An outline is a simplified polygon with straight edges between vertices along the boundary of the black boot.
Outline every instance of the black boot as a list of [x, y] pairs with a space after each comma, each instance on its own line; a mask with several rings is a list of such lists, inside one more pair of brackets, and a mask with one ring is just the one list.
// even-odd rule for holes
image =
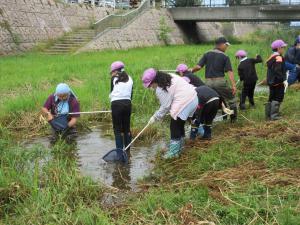
[[265, 118], [266, 120], [270, 120], [271, 118], [271, 102], [267, 102], [265, 105]]
[[255, 107], [254, 99], [253, 98], [249, 98], [250, 107], [252, 108], [256, 108]]
[[195, 140], [198, 132], [198, 128], [196, 127], [191, 127], [190, 136], [190, 140]]
[[232, 123], [236, 122], [237, 118], [237, 107], [236, 106], [233, 106], [229, 108], [235, 112], [231, 115], [230, 114], [231, 123]]
[[240, 110], [245, 110], [246, 108], [245, 104], [243, 103], [244, 104], [240, 104], [239, 108], [240, 106]]
[[[127, 133], [125, 133], [124, 136], [124, 146], [125, 148], [130, 144], [132, 139], [131, 132]], [[126, 150], [130, 150], [130, 146], [129, 148]]]
[[115, 140], [116, 148], [121, 149], [123, 149], [124, 145], [123, 147], [123, 138], [121, 133], [115, 133]]
[[211, 140], [211, 127], [206, 125], [203, 126], [204, 130], [204, 134], [202, 138], [200, 139], [207, 140]]
[[282, 118], [279, 115], [280, 102], [276, 101], [272, 101], [271, 104], [270, 119], [273, 120], [278, 120]]

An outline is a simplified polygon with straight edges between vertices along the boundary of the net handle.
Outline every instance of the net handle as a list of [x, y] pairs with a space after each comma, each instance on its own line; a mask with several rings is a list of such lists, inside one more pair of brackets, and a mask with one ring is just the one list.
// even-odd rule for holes
[[81, 112], [67, 113], [63, 114], [65, 113], [59, 114], [57, 115], [71, 115], [86, 114], [90, 114], [105, 113], [111, 113], [111, 111], [89, 111], [85, 112]]
[[146, 129], [150, 124], [151, 123], [147, 123], [147, 124], [137, 135], [127, 146], [123, 151], [126, 151], [135, 141]]

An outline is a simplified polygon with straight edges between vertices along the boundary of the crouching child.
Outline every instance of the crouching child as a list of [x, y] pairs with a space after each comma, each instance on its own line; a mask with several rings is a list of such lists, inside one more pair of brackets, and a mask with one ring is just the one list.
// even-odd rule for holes
[[211, 132], [212, 123], [220, 107], [220, 98], [217, 92], [211, 88], [207, 86], [200, 86], [195, 89], [197, 93], [198, 99], [198, 106], [193, 118], [192, 122], [192, 126], [191, 130], [190, 139], [194, 140], [196, 138], [198, 131], [198, 127], [202, 125], [204, 130], [204, 133], [201, 139], [208, 140], [210, 140], [212, 136], [212, 130]]

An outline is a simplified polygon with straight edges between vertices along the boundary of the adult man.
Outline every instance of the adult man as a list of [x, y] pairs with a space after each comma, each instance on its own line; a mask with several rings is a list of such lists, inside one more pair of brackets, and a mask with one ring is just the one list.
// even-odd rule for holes
[[[230, 116], [231, 118], [231, 122], [235, 121], [237, 117], [237, 110], [235, 94], [236, 94], [236, 85], [232, 68], [231, 63], [229, 57], [224, 54], [230, 44], [224, 37], [219, 37], [215, 42], [215, 48], [205, 53], [196, 66], [192, 70], [192, 72], [196, 72], [200, 70], [205, 66], [205, 71], [206, 85], [216, 90], [224, 103], [225, 99], [229, 105], [230, 109], [234, 110], [234, 114]], [[225, 78], [225, 73], [228, 73], [229, 78], [231, 83], [231, 87], [227, 84], [227, 80]]]
[[290, 85], [296, 82], [297, 80], [300, 81], [300, 36], [298, 36], [295, 41], [294, 46], [290, 47], [286, 53], [285, 56], [285, 64], [286, 68], [288, 71], [288, 84]]

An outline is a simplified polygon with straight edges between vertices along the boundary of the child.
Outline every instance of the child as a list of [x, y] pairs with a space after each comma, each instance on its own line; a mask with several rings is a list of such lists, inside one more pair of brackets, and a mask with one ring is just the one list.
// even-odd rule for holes
[[[79, 103], [75, 95], [68, 85], [64, 83], [61, 83], [57, 85], [55, 93], [49, 96], [42, 109], [42, 111], [47, 117], [47, 119], [52, 128], [52, 132], [53, 136], [51, 138], [51, 143], [55, 143], [61, 135], [61, 138], [66, 140], [68, 143], [73, 141], [76, 136], [76, 131], [75, 127], [77, 120], [80, 115], [80, 108]], [[79, 113], [77, 114], [69, 115], [69, 113]]]
[[197, 93], [199, 103], [197, 109], [194, 116], [196, 120], [193, 120], [190, 139], [195, 139], [198, 132], [198, 128], [200, 124], [203, 124], [204, 134], [201, 138], [205, 140], [210, 140], [211, 138], [211, 128], [213, 120], [215, 117], [220, 107], [220, 100], [219, 96], [216, 91], [211, 88], [207, 86], [200, 86], [195, 89]]
[[300, 36], [298, 36], [295, 41], [294, 46], [290, 47], [285, 55], [284, 60], [285, 58], [285, 64], [286, 68], [288, 71], [288, 76], [287, 80], [289, 85], [290, 85], [294, 84], [297, 80], [300, 81]]
[[150, 124], [156, 121], [161, 120], [169, 111], [171, 116], [170, 128], [171, 138], [169, 148], [165, 155], [162, 157], [166, 159], [175, 157], [179, 155], [182, 147], [185, 134], [184, 127], [185, 121], [190, 117], [192, 117], [197, 108], [198, 102], [197, 94], [194, 87], [186, 82], [185, 80], [176, 75], [171, 75], [151, 68], [144, 71], [142, 79], [143, 84], [145, 88], [151, 88], [155, 89], [155, 93], [160, 102], [160, 107], [150, 119], [149, 122]]
[[120, 61], [116, 61], [111, 64], [111, 71], [110, 69], [111, 77], [111, 92], [109, 96], [111, 101], [111, 106], [113, 127], [115, 136], [115, 140], [116, 148], [122, 149], [128, 145], [131, 141], [130, 121], [131, 113], [131, 104], [133, 85], [133, 81], [131, 77], [125, 72], [125, 67], [124, 63]]
[[194, 86], [197, 87], [204, 85], [205, 85], [201, 79], [197, 76], [195, 75], [190, 71], [188, 69], [187, 65], [183, 64], [179, 64], [176, 69], [176, 73], [177, 73], [182, 77], [187, 77], [190, 81], [189, 83]]
[[266, 119], [275, 120], [280, 119], [279, 115], [279, 111], [280, 105], [284, 98], [285, 85], [287, 85], [286, 76], [286, 72], [284, 59], [282, 55], [284, 54], [285, 48], [288, 45], [282, 40], [275, 40], [271, 45], [273, 53], [266, 62], [267, 66], [267, 83], [269, 86], [270, 93], [269, 94], [269, 100], [267, 104], [265, 109], [266, 113]]
[[246, 97], [248, 97], [250, 105], [253, 107], [255, 106], [254, 99], [254, 90], [258, 79], [255, 67], [255, 64], [263, 62], [262, 61], [261, 55], [257, 55], [255, 59], [253, 58], [247, 58], [247, 54], [244, 50], [240, 50], [235, 53], [236, 58], [240, 60], [240, 63], [238, 67], [238, 73], [241, 83], [243, 80], [243, 87], [240, 100], [240, 105], [239, 105], [241, 110], [245, 110], [246, 109], [245, 105]]

